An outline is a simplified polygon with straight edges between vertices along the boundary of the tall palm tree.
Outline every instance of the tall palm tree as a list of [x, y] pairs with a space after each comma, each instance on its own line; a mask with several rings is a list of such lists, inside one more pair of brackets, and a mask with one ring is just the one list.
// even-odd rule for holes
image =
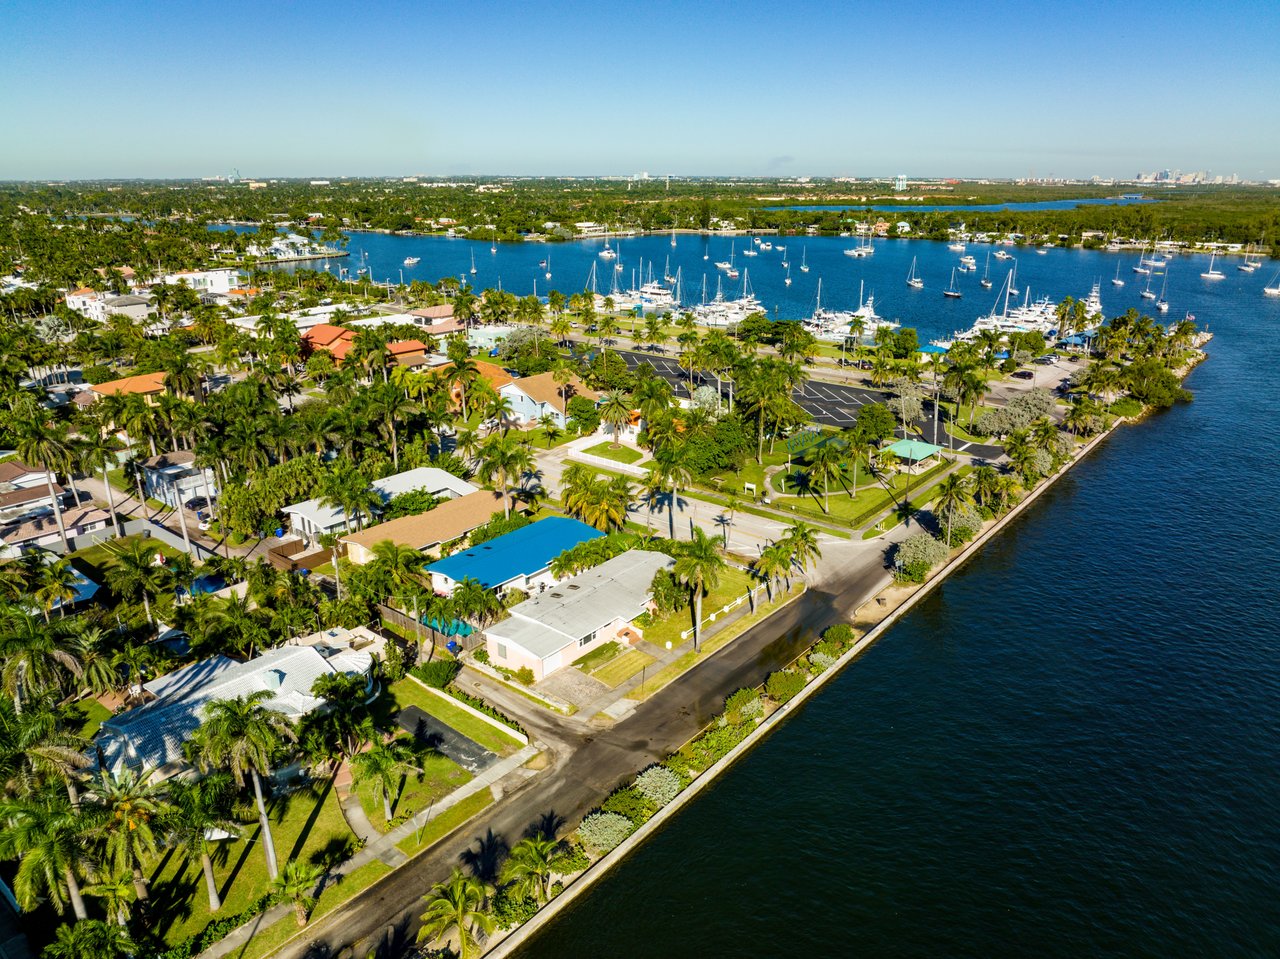
[[133, 876], [125, 871], [101, 876], [98, 881], [84, 889], [83, 893], [101, 900], [109, 921], [113, 922], [122, 927], [126, 927], [131, 913], [131, 905], [137, 898]]
[[107, 583], [114, 593], [127, 601], [136, 601], [141, 598], [149, 622], [154, 624], [151, 606], [151, 599], [158, 596], [167, 584], [169, 570], [155, 562], [160, 550], [155, 544], [145, 539], [133, 539], [127, 541], [117, 554], [107, 571]]
[[80, 451], [80, 466], [87, 472], [101, 472], [103, 482], [106, 492], [108, 508], [117, 539], [122, 535], [114, 501], [114, 490], [108, 478], [109, 468], [115, 464], [118, 442], [104, 431], [90, 440]]
[[824, 492], [824, 513], [830, 513], [829, 491], [831, 479], [838, 480], [843, 474], [843, 453], [834, 443], [827, 442], [817, 446], [808, 456], [808, 472], [813, 480], [820, 481]]
[[0, 858], [20, 860], [13, 883], [15, 897], [24, 909], [33, 909], [42, 902], [49, 902], [60, 916], [69, 901], [77, 920], [85, 920], [87, 915], [79, 878], [94, 871], [94, 864], [90, 852], [93, 835], [102, 818], [73, 808], [70, 803], [55, 795], [47, 798], [35, 798], [0, 802], [0, 819], [6, 826], [0, 833]]
[[204, 721], [192, 737], [190, 747], [195, 759], [203, 769], [218, 767], [229, 769], [238, 786], [242, 786], [247, 772], [253, 785], [269, 875], [273, 880], [280, 874], [260, 777], [269, 774], [273, 756], [286, 741], [296, 741], [297, 736], [291, 724], [283, 714], [264, 705], [273, 695], [270, 691], [260, 690], [242, 697], [211, 701], [206, 705]]
[[106, 853], [118, 872], [131, 872], [138, 901], [145, 902], [149, 897], [148, 884], [141, 865], [155, 855], [158, 845], [153, 825], [163, 813], [163, 804], [158, 787], [148, 782], [150, 771], [139, 775], [133, 769], [124, 768], [113, 774], [104, 769], [93, 783], [95, 803], [104, 811]]
[[64, 557], [44, 564], [39, 583], [32, 597], [39, 603], [47, 624], [52, 608], [58, 607], [60, 617], [65, 615], [66, 604], [76, 598], [79, 575], [69, 560]]
[[694, 647], [696, 651], [700, 639], [703, 596], [717, 587], [725, 562], [714, 541], [700, 527], [692, 528], [690, 540], [682, 545], [676, 559], [674, 571], [677, 580], [689, 588], [692, 596], [694, 609]]
[[774, 583], [789, 572], [791, 565], [791, 557], [788, 549], [784, 543], [772, 543], [763, 549], [760, 556], [755, 559], [752, 564], [752, 571], [757, 578], [764, 582], [769, 600], [772, 601], [772, 591]]
[[523, 438], [512, 434], [493, 434], [486, 438], [478, 452], [478, 474], [485, 483], [497, 481], [503, 499], [504, 515], [509, 518], [511, 505], [510, 489], [514, 481], [533, 468], [534, 462], [533, 456]]
[[436, 884], [426, 897], [427, 907], [421, 918], [422, 923], [418, 936], [419, 941], [439, 942], [446, 939], [455, 930], [459, 940], [459, 959], [470, 959], [477, 947], [477, 934], [489, 935], [495, 927], [495, 921], [486, 908], [490, 887], [476, 877], [466, 875], [456, 867], [447, 881]]
[[55, 938], [42, 952], [43, 959], [124, 959], [137, 955], [137, 947], [127, 930], [120, 925], [99, 920], [84, 920], [71, 925], [60, 925], [56, 931]]
[[53, 477], [55, 470], [60, 470], [67, 464], [68, 454], [65, 432], [47, 420], [43, 410], [37, 408], [23, 413], [9, 421], [9, 431], [13, 438], [14, 448], [21, 458], [28, 463], [38, 465], [45, 471], [48, 494], [53, 506], [55, 519], [64, 548], [71, 551], [62, 514], [61, 498], [54, 492]]
[[312, 893], [324, 874], [323, 867], [291, 858], [286, 862], [282, 871], [273, 879], [272, 890], [279, 898], [292, 902], [298, 927], [305, 927], [308, 920], [308, 914], [315, 904], [315, 899]]
[[22, 714], [24, 701], [37, 691], [63, 687], [65, 672], [77, 676], [82, 675], [82, 665], [59, 631], [42, 623], [39, 618], [16, 606], [4, 610], [3, 629], [0, 633], [0, 679], [4, 692], [11, 697], [17, 714]]
[[612, 448], [619, 448], [622, 428], [630, 422], [632, 411], [630, 397], [625, 393], [619, 390], [614, 390], [607, 393], [602, 397], [599, 407], [600, 419], [612, 429]]
[[549, 898], [552, 875], [565, 866], [566, 856], [563, 843], [553, 838], [541, 835], [525, 837], [511, 848], [502, 869], [501, 877], [504, 882], [512, 883], [520, 895], [534, 898], [541, 903]]
[[955, 511], [959, 508], [970, 505], [974, 502], [974, 495], [971, 487], [964, 477], [952, 472], [938, 486], [938, 493], [936, 501], [938, 510], [945, 512], [947, 518], [946, 523], [946, 543], [950, 548], [952, 527]]
[[391, 796], [396, 790], [402, 777], [417, 769], [412, 763], [413, 752], [405, 742], [397, 739], [389, 742], [377, 742], [368, 750], [353, 757], [350, 765], [357, 780], [372, 780], [377, 784], [382, 798], [384, 818], [388, 824], [392, 819]]
[[221, 771], [195, 780], [175, 779], [168, 784], [169, 808], [166, 813], [165, 824], [173, 841], [189, 857], [199, 859], [205, 881], [210, 913], [217, 912], [222, 906], [212, 861], [213, 844], [208, 835], [215, 831], [231, 832], [236, 828], [230, 813], [234, 795], [231, 775]]
[[790, 557], [792, 563], [803, 575], [811, 565], [821, 558], [821, 551], [818, 542], [818, 529], [803, 522], [795, 522], [787, 531], [782, 542]]

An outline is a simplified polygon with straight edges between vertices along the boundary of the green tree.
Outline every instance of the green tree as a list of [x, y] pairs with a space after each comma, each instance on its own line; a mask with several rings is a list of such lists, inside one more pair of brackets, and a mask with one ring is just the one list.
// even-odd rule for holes
[[510, 490], [514, 480], [533, 469], [534, 462], [532, 453], [522, 439], [514, 434], [491, 434], [481, 445], [478, 455], [478, 474], [485, 483], [496, 481], [503, 499], [504, 516], [509, 517], [511, 505]]
[[512, 883], [521, 896], [531, 896], [541, 903], [549, 898], [552, 876], [565, 866], [566, 858], [563, 842], [541, 835], [525, 837], [512, 847], [502, 869], [501, 877], [504, 882]]
[[612, 435], [612, 447], [616, 449], [620, 447], [621, 430], [630, 422], [632, 411], [630, 397], [618, 390], [614, 390], [605, 394], [600, 400], [599, 411], [601, 420], [610, 427]]
[[47, 491], [53, 506], [55, 519], [64, 548], [71, 551], [62, 514], [61, 497], [54, 492], [53, 473], [67, 467], [69, 455], [65, 431], [51, 423], [42, 409], [36, 408], [27, 410], [19, 410], [18, 415], [9, 420], [9, 429], [15, 450], [24, 461], [40, 466], [45, 471]]
[[973, 504], [974, 500], [973, 490], [965, 478], [955, 473], [951, 473], [938, 484], [938, 494], [935, 501], [937, 510], [946, 515], [946, 544], [950, 549], [952, 523], [957, 509]]
[[390, 824], [392, 817], [391, 796], [397, 791], [401, 779], [410, 772], [418, 769], [412, 764], [413, 753], [406, 743], [398, 740], [387, 742], [376, 742], [372, 748], [353, 757], [350, 765], [357, 780], [371, 780], [377, 784], [382, 798], [384, 818]]
[[274, 879], [280, 874], [260, 777], [269, 773], [273, 756], [287, 741], [296, 741], [296, 733], [285, 716], [264, 704], [274, 696], [270, 691], [260, 690], [241, 697], [225, 700], [213, 700], [206, 705], [204, 721], [189, 741], [190, 752], [202, 769], [217, 767], [229, 769], [237, 784], [242, 786], [247, 772], [253, 786], [269, 876]]
[[71, 925], [60, 925], [56, 931], [54, 940], [42, 951], [42, 959], [123, 959], [137, 955], [137, 947], [127, 931], [119, 925], [98, 920], [84, 920]]
[[77, 920], [85, 920], [87, 915], [79, 878], [97, 870], [90, 851], [101, 818], [73, 808], [69, 802], [56, 795], [48, 798], [35, 798], [0, 802], [0, 819], [6, 826], [0, 833], [0, 857], [20, 861], [12, 884], [15, 897], [24, 909], [35, 909], [42, 901], [50, 903], [60, 916], [69, 901]]
[[419, 941], [441, 942], [454, 932], [458, 935], [460, 959], [470, 959], [478, 946], [477, 939], [479, 934], [489, 935], [493, 930], [496, 923], [486, 907], [490, 888], [479, 879], [465, 874], [456, 868], [447, 881], [436, 884], [426, 897], [427, 907], [421, 918], [422, 924], [418, 935]]
[[280, 900], [292, 902], [298, 927], [303, 927], [307, 924], [309, 912], [315, 906], [314, 890], [324, 874], [324, 869], [320, 866], [290, 858], [285, 864], [279, 875], [275, 876], [272, 883], [272, 891]]
[[674, 572], [676, 578], [690, 590], [694, 613], [694, 647], [696, 651], [700, 639], [702, 615], [702, 598], [717, 586], [725, 563], [713, 539], [700, 528], [695, 526], [691, 531], [691, 539], [686, 543], [682, 544], [676, 557]]
[[214, 844], [210, 839], [210, 833], [222, 832], [233, 833], [236, 827], [230, 813], [234, 797], [232, 779], [229, 773], [219, 772], [194, 780], [175, 779], [168, 784], [169, 808], [166, 812], [165, 824], [173, 841], [189, 857], [199, 859], [205, 881], [210, 913], [217, 912], [222, 906], [212, 860]]
[[131, 873], [138, 901], [144, 902], [149, 899], [148, 882], [142, 868], [143, 863], [154, 857], [158, 847], [154, 826], [163, 815], [164, 805], [159, 788], [148, 782], [150, 772], [139, 775], [133, 769], [124, 768], [113, 774], [103, 770], [92, 784], [96, 802], [104, 812], [104, 838], [107, 855], [117, 871]]
[[155, 623], [150, 602], [166, 588], [169, 573], [165, 566], [156, 564], [156, 559], [160, 552], [158, 546], [146, 539], [128, 539], [107, 570], [107, 585], [121, 598], [131, 602], [141, 600], [149, 623]]

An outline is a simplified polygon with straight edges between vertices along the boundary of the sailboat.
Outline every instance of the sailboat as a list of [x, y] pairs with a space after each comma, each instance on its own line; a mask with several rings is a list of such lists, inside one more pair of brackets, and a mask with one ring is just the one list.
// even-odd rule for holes
[[671, 234], [670, 244], [673, 248], [677, 246], [677, 242], [676, 238], [675, 227], [673, 226]]
[[1280, 271], [1278, 271], [1268, 286], [1264, 287], [1263, 292], [1265, 296], [1276, 296], [1280, 297]]
[[1122, 287], [1125, 285], [1125, 281], [1120, 278], [1120, 269], [1121, 263], [1117, 261], [1116, 275], [1111, 282], [1113, 286]]
[[802, 261], [800, 268], [801, 272], [805, 273], [809, 272], [809, 268], [807, 264], [807, 247], [802, 247]]
[[601, 259], [610, 260], [616, 258], [616, 254], [609, 244], [609, 240], [606, 236], [605, 245], [598, 255]]
[[1168, 272], [1166, 270], [1162, 284], [1161, 292], [1156, 304], [1157, 311], [1162, 314], [1167, 313], [1169, 309], [1169, 305], [1165, 297], [1165, 292], [1167, 288], [1167, 280]]
[[1225, 274], [1221, 271], [1214, 269], [1214, 261], [1216, 257], [1216, 253], [1212, 253], [1209, 268], [1207, 271], [1201, 273], [1202, 278], [1212, 280], [1218, 280], [1224, 278]]
[[943, 296], [947, 298], [962, 298], [962, 292], [955, 286], [955, 276], [956, 270], [953, 266], [951, 277], [951, 284], [947, 289], [943, 291]]
[[1015, 258], [1013, 268], [1010, 272], [1009, 280], [1008, 295], [1012, 296], [1016, 296], [1020, 293], [1016, 286], [1016, 278], [1017, 262]]
[[1242, 272], [1253, 273], [1257, 268], [1259, 264], [1252, 261], [1252, 254], [1251, 249], [1246, 249], [1245, 258], [1243, 263], [1237, 265], [1237, 269]]
[[478, 272], [475, 265], [474, 254], [474, 249], [471, 252], [471, 257], [470, 274], [474, 275]]
[[1145, 245], [1140, 252], [1140, 256], [1138, 264], [1133, 267], [1133, 272], [1140, 274], [1149, 274], [1150, 270], [1146, 263], [1145, 254], [1146, 248]]
[[551, 258], [549, 253], [546, 259], [546, 268], [545, 277], [548, 281], [552, 278], [551, 265]]
[[668, 254], [666, 258], [664, 266], [664, 282], [671, 285], [674, 281], [674, 277], [670, 274], [669, 265], [670, 258]]
[[1142, 299], [1156, 299], [1156, 294], [1150, 290], [1151, 279], [1149, 274], [1148, 277], [1146, 288], [1139, 293]]
[[496, 228], [492, 231], [491, 242], [491, 254], [496, 254], [497, 250], [496, 243]]
[[908, 286], [914, 289], [922, 289], [924, 285], [923, 280], [916, 275], [916, 270], [917, 258], [913, 257], [906, 282]]
[[991, 253], [988, 251], [985, 263], [984, 274], [980, 281], [982, 288], [992, 289], [993, 283], [989, 277], [989, 268]]
[[789, 266], [788, 265], [787, 274], [784, 280], [784, 285], [789, 287], [792, 283]]

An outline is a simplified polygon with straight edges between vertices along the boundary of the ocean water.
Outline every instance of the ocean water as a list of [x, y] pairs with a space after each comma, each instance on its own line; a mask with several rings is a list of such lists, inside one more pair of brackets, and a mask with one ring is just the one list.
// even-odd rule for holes
[[[1217, 332], [1208, 359], [1188, 379], [1196, 400], [1119, 431], [764, 743], [521, 951], [522, 957], [766, 955], [967, 956], [1276, 956], [1280, 948], [1280, 601], [1276, 589], [1280, 566], [1280, 446], [1271, 427], [1280, 393], [1269, 367], [1280, 348], [1280, 308], [1233, 274], [1211, 287], [1178, 260], [1179, 297]], [[1109, 258], [1063, 252], [1086, 278]]]
[[[1017, 286], [1024, 295], [1083, 298], [1099, 282], [1105, 314], [1115, 315], [1131, 307], [1152, 309], [1139, 295], [1148, 281], [1156, 294], [1166, 282], [1170, 322], [1191, 312], [1212, 327], [1223, 306], [1239, 301], [1253, 304], [1280, 264], [1266, 264], [1254, 274], [1238, 273], [1232, 260], [1217, 261], [1227, 277], [1214, 283], [1200, 279], [1209, 257], [1176, 256], [1164, 277], [1132, 274], [1138, 255], [1052, 248], [1040, 255], [1028, 248], [1008, 248], [1014, 260], [988, 259], [999, 247], [972, 244], [967, 251], [976, 258], [976, 272], [955, 274], [962, 300], [942, 297], [961, 255], [940, 242], [898, 239], [875, 241], [875, 255], [859, 259], [843, 255], [857, 240], [837, 237], [769, 237], [776, 249], [761, 251], [746, 237], [677, 235], [674, 248], [668, 234], [610, 240], [620, 257], [616, 262], [599, 258], [603, 239], [558, 243], [498, 243], [495, 254], [487, 241], [358, 233], [349, 235], [349, 256], [327, 261], [330, 272], [353, 271], [365, 263], [378, 282], [435, 281], [444, 276], [460, 276], [478, 289], [497, 286], [521, 296], [556, 289], [567, 295], [589, 287], [594, 269], [596, 290], [607, 295], [616, 279], [623, 289], [650, 275], [680, 274], [682, 302], [690, 307], [721, 290], [727, 298], [738, 298], [747, 282], [773, 318], [795, 319], [811, 316], [820, 296], [825, 309], [853, 309], [862, 297], [874, 297], [876, 312], [919, 330], [923, 341], [964, 329], [997, 305], [997, 295], [1008, 272], [1016, 268]], [[713, 264], [732, 259], [743, 276], [730, 282]], [[914, 257], [925, 289], [913, 290], [905, 282]], [[793, 284], [786, 286], [779, 244], [785, 245]], [[994, 285], [990, 290], [981, 287], [980, 278], [988, 269]], [[1127, 285], [1118, 289], [1109, 282], [1118, 272]], [[326, 261], [308, 261], [301, 266], [320, 270]], [[402, 266], [406, 257], [421, 258], [415, 267]], [[754, 258], [741, 255], [748, 245], [758, 250]], [[468, 272], [474, 257], [477, 274]]]

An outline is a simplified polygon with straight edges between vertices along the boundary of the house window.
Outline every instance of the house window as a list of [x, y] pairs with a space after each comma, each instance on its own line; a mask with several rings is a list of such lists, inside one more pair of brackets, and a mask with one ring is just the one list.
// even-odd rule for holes
[[507, 647], [502, 643], [496, 643], [497, 658], [505, 660], [508, 658]]
[[595, 637], [594, 631], [580, 638], [578, 641], [578, 645], [580, 648], [592, 642]]

